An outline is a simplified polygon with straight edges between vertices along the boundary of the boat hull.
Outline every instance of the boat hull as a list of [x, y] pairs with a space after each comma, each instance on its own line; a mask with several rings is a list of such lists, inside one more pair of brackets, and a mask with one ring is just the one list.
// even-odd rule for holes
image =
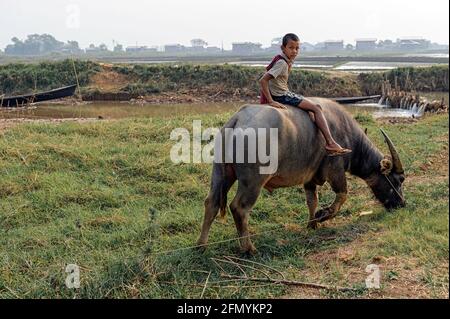
[[381, 95], [373, 95], [369, 96], [353, 97], [351, 97], [333, 98], [331, 99], [339, 103], [344, 104], [352, 104], [364, 101], [373, 99], [377, 99], [381, 98]]
[[8, 97], [2, 98], [0, 96], [0, 107], [20, 107], [32, 103], [47, 101], [61, 98], [68, 97], [74, 95], [77, 85], [71, 85], [69, 86], [63, 87], [49, 91], [31, 94], [25, 95]]

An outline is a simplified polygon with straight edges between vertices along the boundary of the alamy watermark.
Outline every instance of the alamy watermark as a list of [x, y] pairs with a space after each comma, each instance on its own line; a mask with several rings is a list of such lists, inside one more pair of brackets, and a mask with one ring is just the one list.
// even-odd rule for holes
[[378, 265], [374, 264], [370, 264], [365, 269], [368, 274], [369, 272], [369, 277], [368, 275], [365, 281], [366, 287], [366, 288], [371, 289], [380, 289], [380, 269]]
[[[173, 163], [256, 163], [260, 164], [260, 174], [272, 174], [276, 172], [278, 168], [278, 128], [226, 128], [221, 131], [217, 128], [208, 128], [202, 130], [201, 120], [194, 120], [192, 128], [192, 144], [191, 141], [191, 135], [188, 129], [184, 128], [177, 128], [173, 130], [170, 135], [171, 140], [177, 141], [170, 150], [170, 157]], [[202, 147], [202, 141], [209, 142]]]
[[68, 273], [68, 274], [65, 281], [66, 287], [70, 289], [79, 289], [80, 287], [80, 269], [78, 265], [74, 264], [68, 264], [65, 269], [65, 272]]
[[66, 6], [66, 11], [67, 15], [66, 20], [66, 27], [69, 29], [79, 29], [80, 27], [80, 13], [81, 11], [79, 5], [73, 3]]

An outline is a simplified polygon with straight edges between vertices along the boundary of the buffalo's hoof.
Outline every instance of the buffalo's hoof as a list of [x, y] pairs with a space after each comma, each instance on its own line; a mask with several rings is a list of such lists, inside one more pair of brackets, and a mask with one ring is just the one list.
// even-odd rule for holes
[[252, 256], [256, 254], [257, 251], [254, 245], [252, 244], [249, 245], [241, 247], [240, 252], [244, 255], [248, 256]]
[[205, 242], [198, 241], [196, 246], [195, 249], [200, 252], [202, 252], [206, 251], [207, 245], [207, 243]]
[[330, 208], [325, 208], [316, 212], [315, 217], [316, 221], [320, 223], [332, 218], [333, 216], [333, 210]]
[[307, 228], [310, 229], [314, 230], [317, 229], [318, 225], [317, 221], [316, 220], [308, 222]]

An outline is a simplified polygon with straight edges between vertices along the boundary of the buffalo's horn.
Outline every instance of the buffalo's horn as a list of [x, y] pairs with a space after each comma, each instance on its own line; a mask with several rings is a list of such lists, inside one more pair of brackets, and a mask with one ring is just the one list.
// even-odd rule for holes
[[391, 140], [385, 132], [381, 129], [380, 128], [381, 133], [382, 133], [389, 148], [391, 155], [392, 158], [394, 171], [399, 174], [403, 174], [404, 172], [400, 158], [396, 149]]

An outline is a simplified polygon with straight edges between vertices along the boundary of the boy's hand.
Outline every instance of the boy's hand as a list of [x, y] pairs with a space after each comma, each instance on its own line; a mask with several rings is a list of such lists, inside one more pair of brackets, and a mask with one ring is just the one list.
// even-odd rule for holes
[[269, 105], [276, 108], [282, 109], [286, 109], [288, 108], [284, 105], [280, 103], [275, 101], [271, 101], [270, 103], [269, 101]]

